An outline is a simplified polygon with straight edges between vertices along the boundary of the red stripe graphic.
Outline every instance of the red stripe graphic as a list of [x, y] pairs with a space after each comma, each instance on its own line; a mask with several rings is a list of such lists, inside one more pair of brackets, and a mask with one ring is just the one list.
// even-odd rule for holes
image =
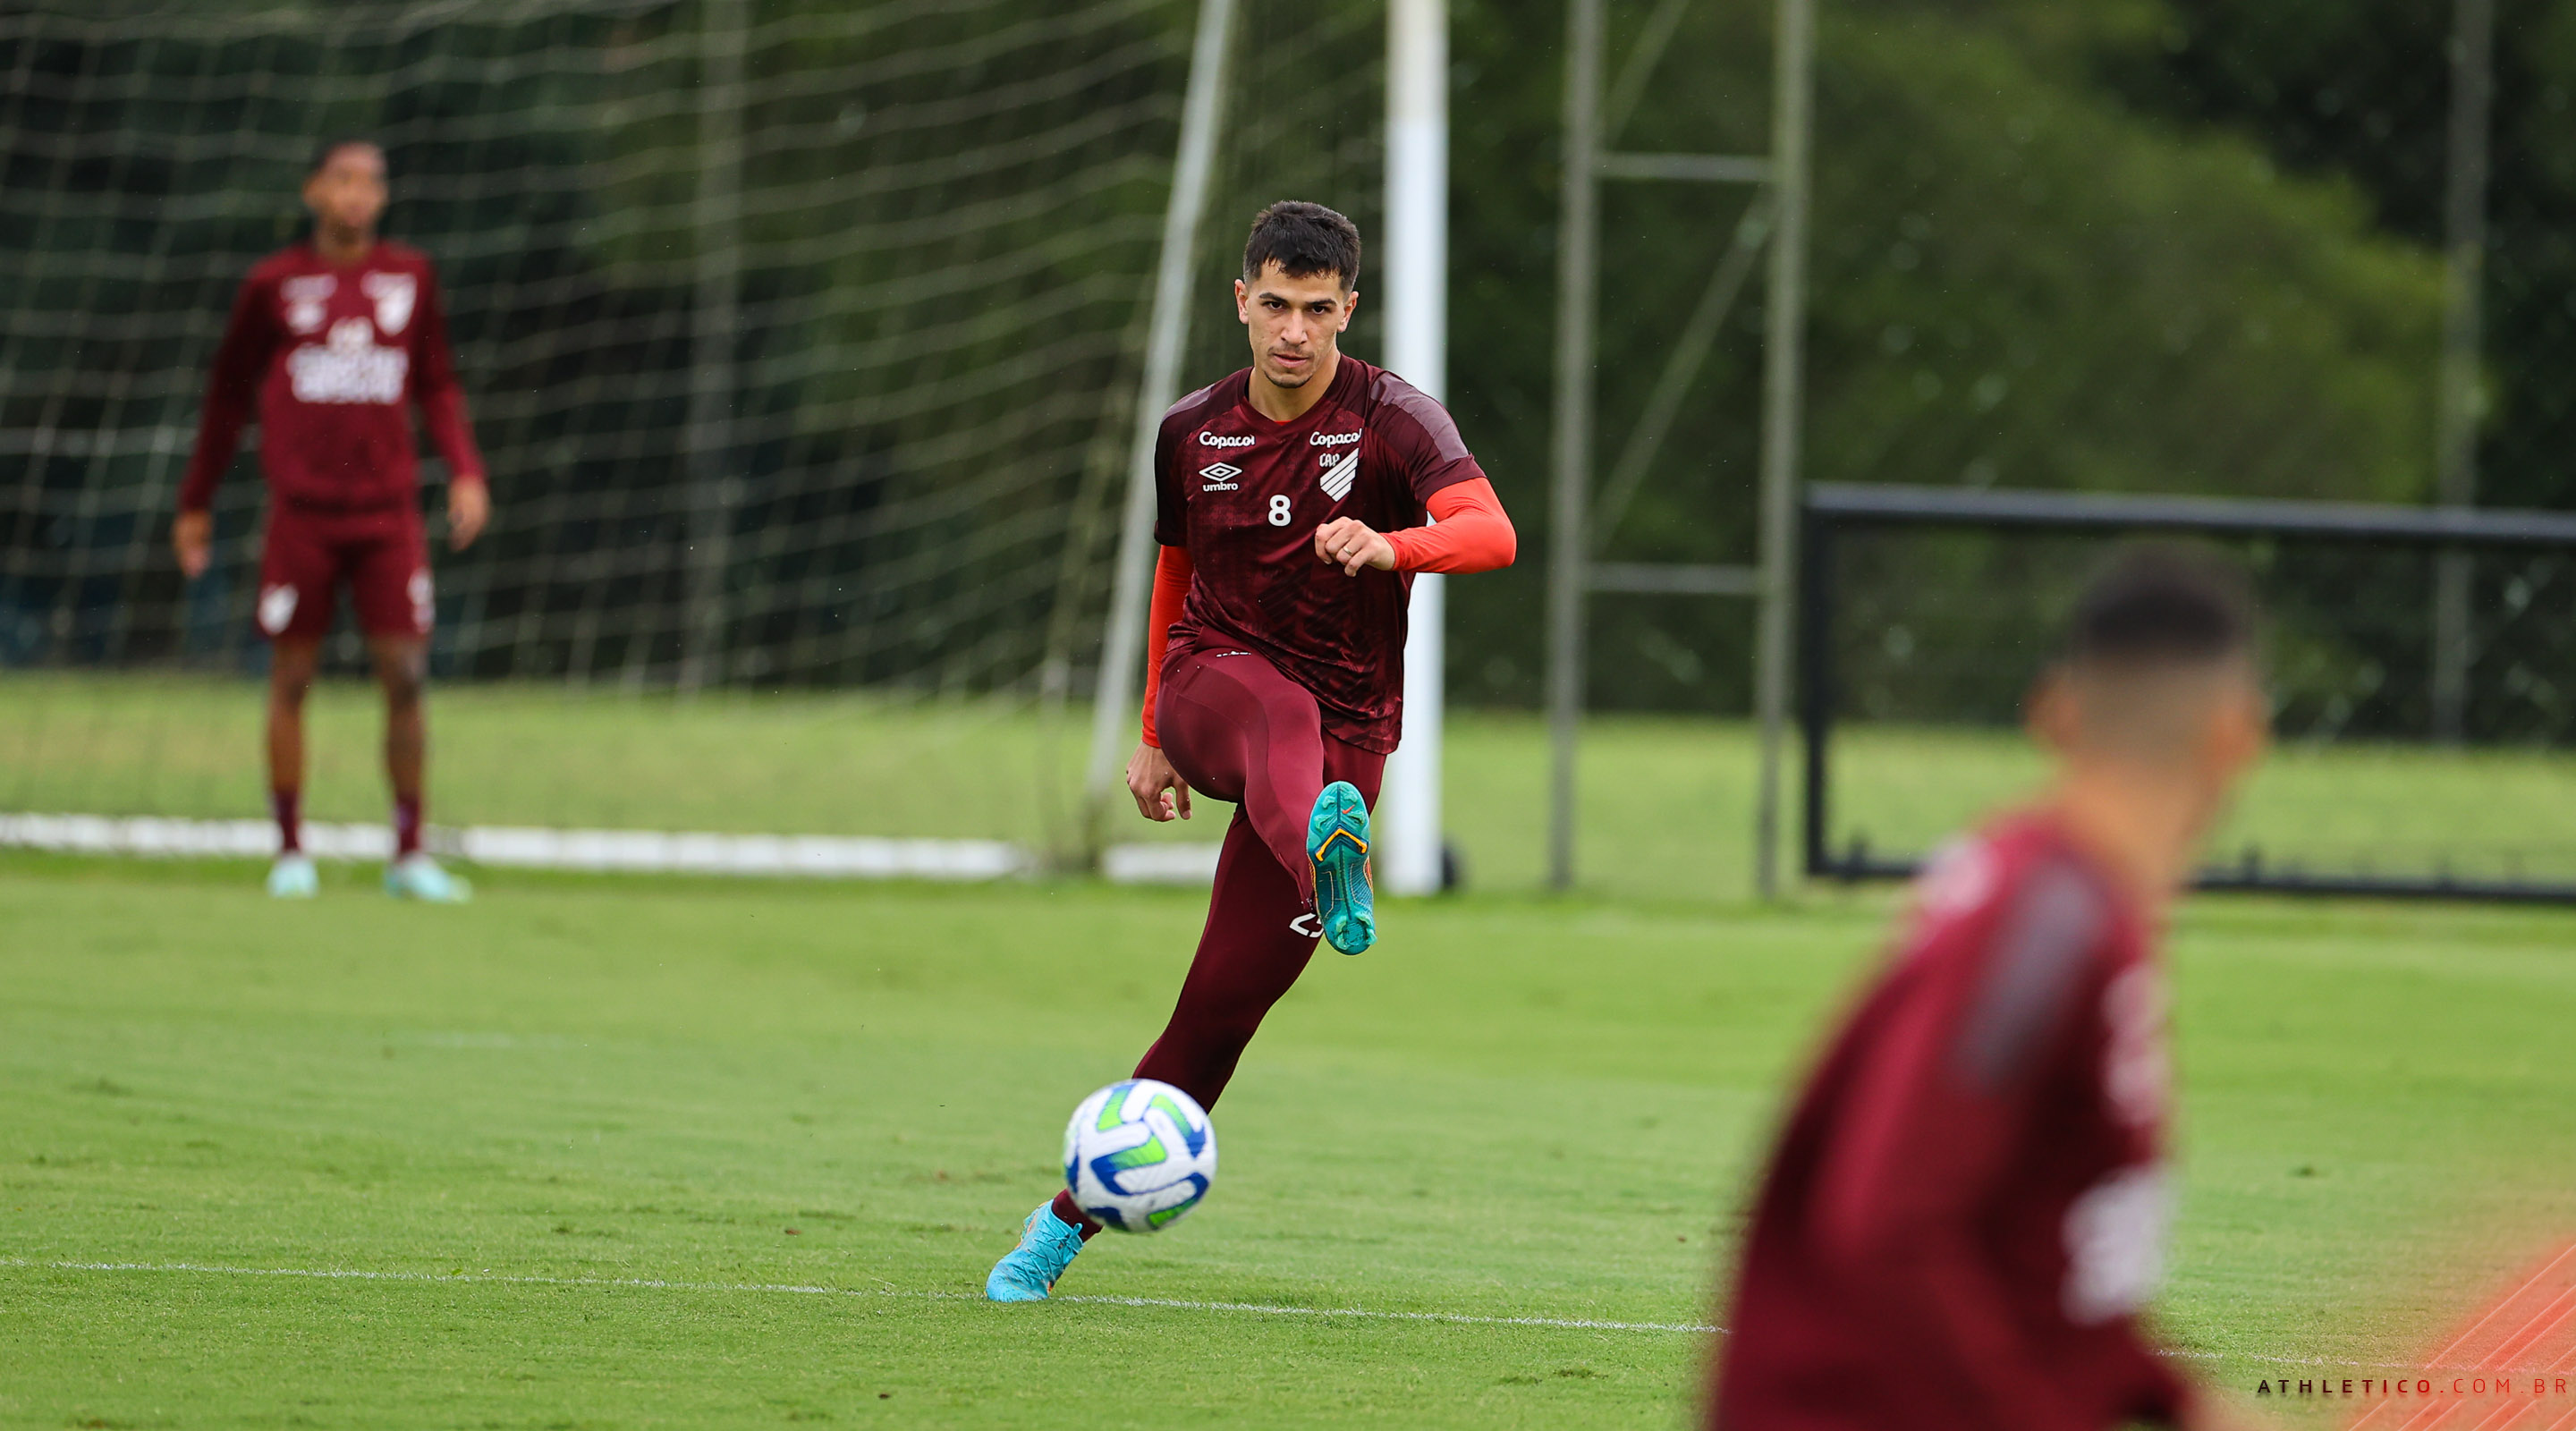
[[2349, 1425], [2355, 1431], [2576, 1431], [2576, 1318], [2576, 1243], [2570, 1242], [2484, 1305], [2423, 1362], [2421, 1371], [2391, 1381], [2407, 1391], [2382, 1390], [2374, 1404]]

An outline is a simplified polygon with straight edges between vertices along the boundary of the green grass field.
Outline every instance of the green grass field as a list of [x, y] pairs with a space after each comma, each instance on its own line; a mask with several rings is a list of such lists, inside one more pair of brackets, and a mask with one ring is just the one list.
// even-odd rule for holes
[[[0, 855], [0, 1424], [14, 1427], [1271, 1426], [1675, 1427], [1687, 1412], [1697, 1335], [1081, 1301], [999, 1309], [970, 1296], [1051, 1181], [1060, 1120], [1081, 1094], [1121, 1072], [1158, 1027], [1202, 912], [1193, 893], [1042, 884], [971, 888], [636, 882], [486, 873], [482, 899], [462, 910], [393, 905], [341, 870], [314, 906], [270, 904], [250, 866], [92, 862]], [[1060, 1290], [1080, 1297], [1680, 1324], [1706, 1318], [1740, 1197], [1784, 1087], [1880, 937], [1887, 898], [1820, 896], [1789, 907], [1479, 897], [1395, 905], [1369, 957], [1321, 960], [1272, 1020], [1218, 1113], [1225, 1161], [1209, 1204], [1167, 1235], [1095, 1244]], [[2247, 1391], [2290, 1358], [2402, 1362], [2531, 1254], [2574, 1230], [2576, 916], [2491, 910], [2202, 902], [2176, 930], [2185, 1194], [2163, 1322], [2209, 1376]]]
[[[1077, 847], [1085, 708], [1047, 718], [1024, 704], [812, 694], [635, 695], [522, 686], [441, 688], [433, 698], [432, 818], [448, 823], [1007, 838], [1044, 851]], [[2229, 860], [2254, 846], [2275, 866], [2576, 881], [2576, 756], [2535, 750], [2452, 751], [2381, 746], [2286, 746], [2262, 769], [2213, 847]], [[0, 678], [0, 810], [254, 818], [264, 812], [258, 686], [237, 679], [9, 674]], [[1581, 888], [1595, 896], [1724, 903], [1749, 895], [1755, 743], [1743, 723], [1627, 716], [1590, 722], [1582, 746], [1578, 844]], [[2038, 761], [2012, 732], [1852, 727], [1834, 742], [1835, 842], [1862, 835], [1879, 852], [1919, 852], [2036, 780]], [[1446, 753], [1447, 827], [1478, 890], [1533, 892], [1543, 883], [1547, 756], [1543, 725], [1528, 715], [1462, 712], [1452, 719]], [[311, 714], [309, 816], [334, 820], [381, 819], [376, 696], [365, 685], [335, 680], [319, 689]], [[1112, 840], [1216, 840], [1226, 810], [1214, 805], [1194, 821], [1158, 827], [1112, 811]]]

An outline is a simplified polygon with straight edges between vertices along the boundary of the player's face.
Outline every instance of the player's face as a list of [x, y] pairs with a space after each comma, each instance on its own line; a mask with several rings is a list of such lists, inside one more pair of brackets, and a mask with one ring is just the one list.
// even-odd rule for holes
[[388, 198], [384, 155], [372, 145], [352, 144], [338, 147], [306, 181], [303, 199], [318, 221], [346, 233], [372, 232], [386, 205]]
[[1256, 371], [1271, 384], [1284, 389], [1302, 388], [1336, 353], [1338, 336], [1347, 328], [1356, 305], [1357, 292], [1343, 289], [1339, 275], [1332, 272], [1292, 278], [1273, 260], [1250, 282], [1238, 279], [1235, 284], [1239, 318], [1246, 325]]

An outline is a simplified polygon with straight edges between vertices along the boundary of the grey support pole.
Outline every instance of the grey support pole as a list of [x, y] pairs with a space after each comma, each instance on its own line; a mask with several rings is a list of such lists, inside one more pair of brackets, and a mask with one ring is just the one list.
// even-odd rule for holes
[[[2483, 414], [2478, 371], [2482, 346], [2482, 288], [2486, 230], [2494, 0], [2455, 0], [2450, 57], [2451, 98], [2445, 203], [2445, 307], [2439, 375], [2438, 440], [2438, 499], [2443, 505], [2466, 507], [2476, 502], [2478, 432]], [[2472, 652], [2470, 559], [2464, 552], [2450, 551], [2437, 555], [2434, 611], [2433, 730], [2437, 741], [2457, 742], [2463, 738]]]
[[1766, 308], [1766, 333], [1761, 471], [1761, 535], [1756, 697], [1760, 731], [1760, 764], [1755, 825], [1755, 885], [1765, 899], [1778, 895], [1782, 761], [1789, 697], [1803, 398], [1804, 287], [1810, 188], [1814, 0], [1778, 0], [1772, 176], [1776, 207]]
[[1234, 0], [1202, 0], [1184, 103], [1179, 144], [1162, 237], [1144, 370], [1140, 387], [1111, 606], [1098, 676], [1086, 784], [1086, 842], [1096, 857], [1104, 805], [1121, 779], [1123, 754], [1130, 739], [1154, 558], [1152, 532], [1156, 506], [1155, 443], [1162, 415], [1177, 398], [1178, 371], [1188, 329], [1189, 284], [1194, 265], [1195, 243], [1212, 174]]
[[1548, 882], [1557, 891], [1572, 887], [1575, 862], [1576, 745], [1584, 691], [1583, 599], [1587, 576], [1593, 401], [1593, 325], [1595, 317], [1599, 98], [1602, 33], [1601, 0], [1570, 0], [1564, 106], [1559, 233], [1552, 522], [1547, 608], [1549, 729], [1552, 756], [1548, 839]]
[[733, 464], [740, 284], [740, 187], [743, 162], [742, 110], [747, 0], [703, 0], [700, 91], [698, 97], [698, 169], [692, 219], [696, 252], [691, 330], [691, 371], [683, 454], [688, 494], [686, 585], [680, 688], [693, 690], [722, 677], [731, 530], [742, 486]]

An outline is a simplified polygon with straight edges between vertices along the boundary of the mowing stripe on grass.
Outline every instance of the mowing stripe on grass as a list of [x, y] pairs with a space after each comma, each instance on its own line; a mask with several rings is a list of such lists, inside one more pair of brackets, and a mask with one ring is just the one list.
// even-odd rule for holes
[[[263, 1268], [208, 1264], [38, 1260], [0, 1256], [0, 1268], [98, 1272], [122, 1272], [442, 1284], [481, 1284], [850, 1297], [936, 1301], [983, 1301], [976, 1293], [895, 1288], [853, 1288], [798, 1284], [702, 1282], [659, 1278], [593, 1278], [483, 1272], [449, 1274], [358, 1269]], [[1703, 1323], [1633, 1322], [1574, 1318], [1520, 1317], [1441, 1312], [1417, 1312], [1134, 1297], [1066, 1295], [1049, 1299], [1059, 1303], [1276, 1316], [1343, 1318], [1561, 1330], [1725, 1335], [1725, 1328]], [[2365, 1362], [2258, 1354], [2166, 1349], [2158, 1355], [2191, 1360], [2236, 1360], [2278, 1365], [2401, 1371], [2462, 1370], [2436, 1360], [2428, 1364]]]
[[[257, 1268], [212, 1264], [53, 1261], [0, 1257], [0, 1267], [70, 1271], [168, 1273], [226, 1276], [449, 1284], [461, 1283], [883, 1298], [943, 1301], [983, 1301], [981, 1294], [894, 1288], [871, 1289], [794, 1284], [700, 1282], [649, 1278], [589, 1278], [483, 1272], [450, 1274], [356, 1269]], [[1287, 1316], [1337, 1317], [1555, 1329], [1709, 1334], [1725, 1330], [1712, 1325], [1496, 1316], [1456, 1313], [1314, 1308], [1282, 1305], [1108, 1296], [1063, 1296], [1050, 1299], [1062, 1303]]]

